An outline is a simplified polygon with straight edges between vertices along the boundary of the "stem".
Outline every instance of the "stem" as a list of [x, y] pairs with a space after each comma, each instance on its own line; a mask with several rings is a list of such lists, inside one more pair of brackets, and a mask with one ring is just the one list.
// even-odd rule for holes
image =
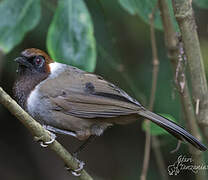
[[150, 157], [151, 141], [151, 136], [149, 128], [150, 130], [150, 122], [147, 120], [145, 120], [146, 125], [147, 123], [147, 128], [145, 134], [145, 142], [144, 153], [144, 157], [142, 171], [140, 179], [142, 180], [146, 180], [147, 173], [149, 162]]
[[152, 145], [156, 160], [160, 174], [163, 180], [168, 180], [169, 178], [168, 179], [167, 169], [166, 171], [167, 167], [165, 165], [164, 161], [163, 156], [160, 150], [160, 142], [158, 138], [156, 137], [158, 136], [152, 136]]
[[[13, 115], [17, 117], [20, 121], [31, 133], [36, 139], [40, 139], [46, 142], [51, 140], [50, 133], [46, 130], [36, 121], [18, 105], [0, 86], [0, 103], [6, 107]], [[51, 149], [63, 160], [66, 165], [74, 170], [78, 168], [79, 164], [75, 158], [57, 141], [55, 140], [53, 143], [48, 146]], [[79, 177], [81, 180], [90, 180], [94, 179], [84, 170], [83, 171], [82, 169], [81, 174]]]
[[[154, 26], [154, 13], [156, 8], [154, 8], [152, 14], [150, 14], [150, 33], [151, 37], [152, 53], [153, 56], [152, 61], [153, 65], [152, 82], [152, 86], [150, 99], [149, 106], [148, 110], [152, 110], [154, 105], [155, 95], [157, 84], [158, 74], [159, 66], [159, 62], [158, 58], [156, 42]], [[146, 134], [145, 141], [145, 146], [144, 153], [145, 151], [143, 165], [141, 176], [141, 180], [145, 180], [146, 179], [149, 162], [150, 157], [151, 141], [150, 126], [150, 122], [149, 120], [145, 120], [145, 122], [147, 126], [148, 127], [146, 132], [144, 133]]]
[[[164, 30], [165, 40], [166, 46], [168, 50], [168, 54], [170, 61], [171, 61], [175, 76], [175, 85], [179, 93], [180, 99], [182, 105], [186, 123], [188, 126], [189, 131], [196, 137], [199, 139], [201, 139], [200, 133], [199, 133], [196, 119], [195, 114], [192, 103], [187, 83], [187, 79], [186, 77], [184, 63], [182, 63], [180, 58], [178, 58], [178, 55], [180, 55], [178, 47], [178, 41], [176, 37], [176, 34], [171, 21], [169, 12], [166, 0], [159, 0], [159, 8], [161, 12], [161, 14]], [[199, 165], [203, 164], [203, 160], [202, 153], [198, 150], [197, 150], [190, 145], [189, 146], [189, 150], [193, 157], [195, 165]], [[200, 172], [196, 174], [196, 179], [199, 180], [206, 179], [205, 171], [198, 171]], [[182, 33], [182, 38], [183, 36], [183, 31]]]

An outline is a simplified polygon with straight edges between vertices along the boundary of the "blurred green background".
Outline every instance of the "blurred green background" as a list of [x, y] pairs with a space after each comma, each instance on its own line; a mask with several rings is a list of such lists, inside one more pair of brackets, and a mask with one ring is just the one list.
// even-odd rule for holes
[[[150, 26], [142, 20], [141, 16], [129, 14], [121, 5], [119, 1], [101, 0], [84, 0], [91, 16], [94, 29], [94, 33], [96, 44], [96, 48], [92, 46], [97, 55], [97, 60], [95, 68], [95, 73], [116, 84], [134, 97], [145, 106], [148, 105], [151, 89], [152, 67], [152, 59], [150, 37]], [[64, 168], [64, 164], [53, 152], [48, 149], [41, 148], [38, 143], [34, 142], [33, 138], [25, 127], [0, 104], [0, 179], [5, 180], [24, 180], [48, 179], [52, 180], [59, 179], [77, 179], [70, 175]], [[79, 159], [83, 160], [86, 164], [85, 169], [97, 180], [107, 179], [110, 180], [134, 180], [139, 179], [141, 172], [144, 154], [144, 146], [145, 134], [141, 127], [143, 120], [141, 117], [136, 123], [124, 126], [114, 126], [104, 133], [104, 135], [98, 138], [86, 149], [80, 154]], [[7, 53], [2, 53], [0, 60], [0, 85], [12, 96], [12, 86], [16, 76], [16, 70], [17, 66], [13, 60], [18, 56], [23, 49], [33, 47], [47, 51], [46, 42], [49, 43], [47, 39], [49, 25], [50, 25], [58, 3], [56, 0], [47, 0], [41, 1], [41, 17], [34, 28], [24, 35], [24, 39]], [[183, 116], [181, 111], [181, 107], [174, 84], [171, 65], [167, 57], [167, 51], [164, 45], [163, 31], [156, 30], [157, 45], [160, 64], [154, 111], [158, 113], [164, 113], [172, 115], [176, 121], [184, 126]], [[179, 155], [185, 155], [190, 158], [187, 145], [182, 144], [180, 150], [173, 154], [169, 153], [177, 146], [177, 140], [170, 135], [157, 136], [160, 140], [161, 150], [165, 161], [166, 173], [167, 167], [175, 162]], [[208, 10], [194, 6], [195, 14], [201, 46], [206, 68], [206, 72], [208, 72], [208, 26], [207, 20], [208, 14]], [[58, 139], [71, 153], [82, 143], [72, 137], [58, 136]], [[161, 179], [153, 151], [151, 151], [150, 165], [148, 171], [148, 179]], [[169, 179], [194, 179], [194, 173], [190, 171], [182, 171], [178, 176], [169, 176]], [[84, 63], [90, 58], [95, 59], [95, 54], [91, 53]], [[32, 18], [37, 18], [37, 14], [33, 14]], [[0, 23], [6, 21], [6, 19], [0, 19]], [[58, 35], [60, 36], [64, 33], [60, 31]], [[53, 55], [60, 58], [60, 55]]]

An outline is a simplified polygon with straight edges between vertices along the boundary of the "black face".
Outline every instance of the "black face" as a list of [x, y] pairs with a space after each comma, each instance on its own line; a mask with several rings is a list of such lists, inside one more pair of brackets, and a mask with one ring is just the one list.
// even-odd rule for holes
[[15, 59], [15, 61], [19, 64], [18, 71], [20, 74], [31, 73], [29, 74], [33, 73], [31, 74], [38, 73], [45, 73], [46, 71], [46, 67], [45, 58], [42, 56], [36, 56], [28, 58], [26, 57], [21, 56]]

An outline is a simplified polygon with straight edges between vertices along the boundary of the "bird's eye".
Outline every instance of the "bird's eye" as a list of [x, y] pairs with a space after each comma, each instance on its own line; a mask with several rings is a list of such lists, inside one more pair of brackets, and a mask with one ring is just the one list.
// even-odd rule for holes
[[42, 67], [44, 65], [45, 61], [44, 57], [40, 56], [37, 56], [36, 58], [35, 56], [34, 63], [37, 67]]

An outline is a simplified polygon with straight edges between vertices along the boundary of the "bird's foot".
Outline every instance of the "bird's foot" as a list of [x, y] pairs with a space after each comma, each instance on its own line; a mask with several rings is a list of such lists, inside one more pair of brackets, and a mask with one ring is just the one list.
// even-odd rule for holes
[[79, 167], [78, 168], [74, 170], [70, 168], [65, 165], [65, 167], [67, 170], [68, 171], [72, 173], [72, 175], [77, 176], [77, 177], [81, 175], [81, 171], [83, 170], [85, 163], [84, 162], [79, 160], [75, 157], [74, 157], [77, 161], [79, 165]]
[[52, 140], [46, 141], [45, 140], [44, 142], [43, 137], [35, 137], [35, 141], [39, 141], [40, 142], [40, 146], [45, 148], [49, 146], [48, 145], [52, 144], [55, 140], [56, 139], [56, 135], [53, 133], [49, 131], [51, 139]]
[[54, 133], [50, 132], [51, 140], [46, 142], [42, 141], [40, 143], [41, 147], [45, 147], [44, 148], [51, 144], [55, 141], [56, 137], [56, 135]]

